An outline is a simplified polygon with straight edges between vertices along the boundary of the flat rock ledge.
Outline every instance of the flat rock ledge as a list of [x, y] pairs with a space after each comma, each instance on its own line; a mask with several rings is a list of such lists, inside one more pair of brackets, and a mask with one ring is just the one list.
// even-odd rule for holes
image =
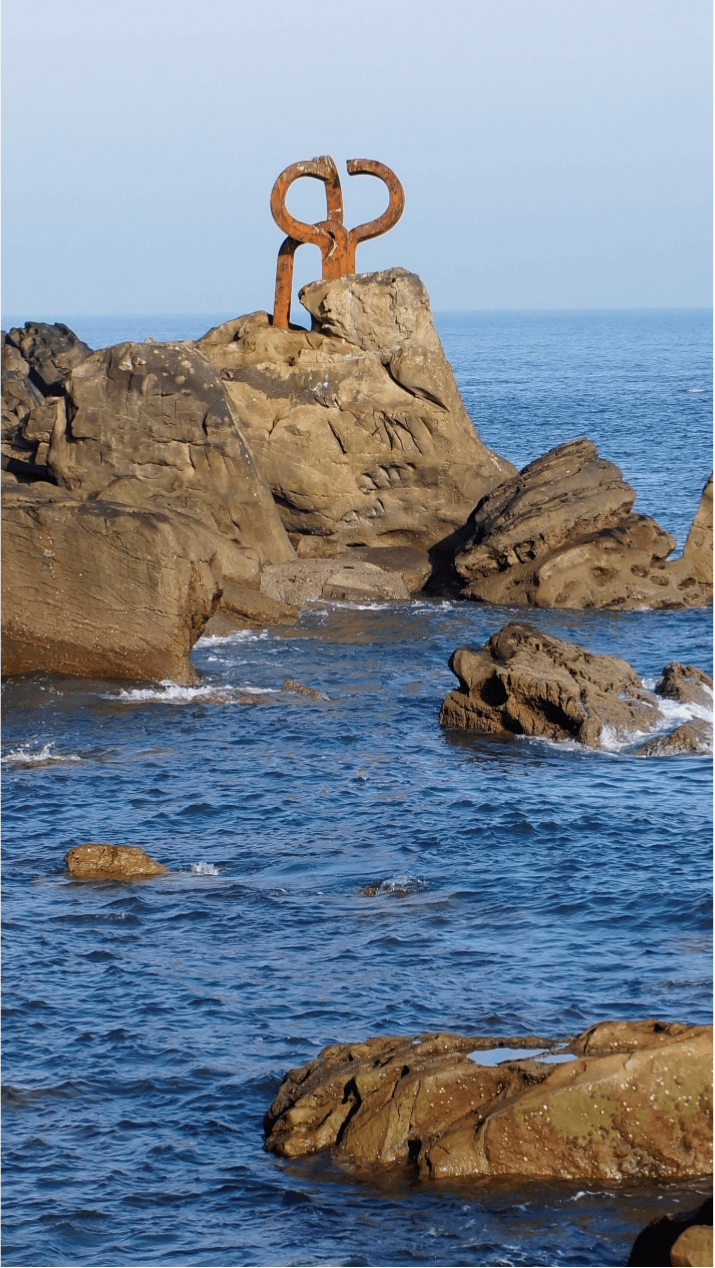
[[477, 651], [464, 646], [453, 653], [448, 662], [460, 685], [446, 697], [440, 710], [441, 725], [501, 735], [522, 735], [557, 740], [571, 739], [593, 749], [604, 747], [604, 739], [635, 746], [644, 733], [662, 732], [633, 749], [634, 754], [643, 756], [712, 751], [712, 725], [703, 718], [674, 722], [668, 732], [668, 720], [660, 708], [665, 699], [712, 711], [712, 679], [695, 667], [671, 663], [664, 668], [654, 692], [648, 691], [635, 671], [624, 661], [614, 657], [592, 653], [524, 623], [514, 622], [506, 624]]
[[117, 846], [104, 843], [87, 843], [70, 849], [64, 858], [70, 876], [86, 879], [137, 880], [165, 874], [169, 869], [146, 854], [139, 846]]
[[[712, 1027], [646, 1021], [606, 1021], [561, 1044], [533, 1036], [504, 1039], [438, 1033], [372, 1038], [362, 1043], [332, 1045], [306, 1066], [288, 1072], [264, 1120], [265, 1149], [290, 1158], [326, 1149], [360, 1167], [412, 1163], [422, 1179], [504, 1176], [582, 1180], [673, 1179], [708, 1175], [712, 1167]], [[514, 1055], [493, 1052], [494, 1047], [518, 1049]]]

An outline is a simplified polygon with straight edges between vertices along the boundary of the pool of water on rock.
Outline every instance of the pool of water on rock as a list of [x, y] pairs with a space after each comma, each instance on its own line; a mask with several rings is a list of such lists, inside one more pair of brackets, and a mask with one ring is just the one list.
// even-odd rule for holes
[[[439, 704], [454, 684], [446, 658], [461, 643], [477, 645], [518, 612], [436, 599], [380, 607], [316, 603], [295, 628], [200, 641], [193, 656], [202, 680], [195, 689], [34, 677], [4, 687], [5, 1263], [9, 1265], [622, 1264], [637, 1230], [656, 1213], [695, 1203], [703, 1185], [614, 1188], [581, 1184], [420, 1185], [405, 1172], [354, 1174], [323, 1157], [287, 1163], [262, 1152], [261, 1119], [286, 1069], [311, 1059], [326, 1044], [375, 1034], [445, 1029], [475, 1034], [574, 1034], [599, 1018], [650, 1016], [697, 1022], [710, 1020], [710, 760], [702, 755], [641, 760], [620, 749], [595, 754], [573, 745], [487, 738], [439, 729]], [[481, 314], [470, 326], [464, 314], [443, 320], [440, 331], [484, 440], [520, 463], [573, 434], [590, 434], [640, 489], [638, 508], [653, 513], [682, 540], [710, 466], [702, 396], [706, 335], [695, 346], [684, 324], [639, 326], [630, 347], [642, 388], [628, 378], [622, 328], [610, 360], [595, 316], [587, 331], [599, 369], [587, 417], [574, 426], [575, 357], [584, 340], [584, 321]], [[711, 669], [712, 612], [560, 613], [527, 614], [548, 632], [627, 659], [649, 681], [671, 658]], [[86, 840], [139, 844], [173, 870], [169, 876], [134, 885], [70, 882], [62, 864], [65, 850]], [[674, 437], [689, 435], [692, 445], [667, 486], [661, 477]], [[610, 445], [595, 430], [608, 389], [605, 365], [610, 364]], [[507, 435], [510, 412], [523, 417], [531, 398], [531, 436]], [[319, 689], [323, 701], [280, 692], [286, 677]], [[662, 443], [645, 439], [657, 421]]]

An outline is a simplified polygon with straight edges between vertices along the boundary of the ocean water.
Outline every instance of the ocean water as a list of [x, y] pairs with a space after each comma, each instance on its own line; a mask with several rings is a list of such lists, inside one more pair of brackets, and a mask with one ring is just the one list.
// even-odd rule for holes
[[[4, 1160], [4, 1263], [23, 1265], [624, 1265], [637, 1230], [657, 1213], [695, 1205], [708, 1183], [630, 1186], [520, 1183], [424, 1184], [402, 1171], [357, 1177], [328, 1156], [289, 1162], [263, 1152], [261, 1120], [285, 1072], [333, 1042], [433, 1029], [562, 1037], [608, 1016], [705, 1022], [711, 1018], [711, 760], [705, 756], [637, 759], [623, 746], [592, 754], [575, 745], [480, 737], [439, 728], [440, 701], [455, 684], [446, 659], [462, 643], [477, 645], [522, 611], [422, 598], [390, 606], [313, 603], [295, 627], [200, 640], [192, 656], [201, 678], [195, 688], [30, 676], [3, 686]], [[711, 463], [711, 314], [695, 312], [441, 314], [436, 321], [470, 412], [485, 442], [521, 465], [555, 444], [585, 433], [622, 468], [638, 492], [638, 504], [683, 542]], [[552, 633], [627, 659], [649, 684], [672, 658], [712, 670], [712, 612], [531, 612], [527, 619]], [[129, 885], [69, 881], [62, 856], [84, 840], [139, 844], [173, 870], [157, 880]], [[146, 318], [70, 318], [57, 314], [94, 347], [131, 337], [193, 338], [229, 314]], [[319, 689], [319, 701], [281, 691], [286, 677]]]

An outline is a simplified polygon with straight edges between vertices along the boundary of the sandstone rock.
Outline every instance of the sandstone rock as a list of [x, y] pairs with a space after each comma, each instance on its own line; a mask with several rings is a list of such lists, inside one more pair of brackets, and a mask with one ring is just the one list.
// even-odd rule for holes
[[711, 1197], [693, 1210], [654, 1219], [637, 1237], [628, 1260], [628, 1268], [656, 1268], [673, 1265], [713, 1265], [713, 1205]]
[[372, 563], [353, 562], [352, 554], [331, 559], [300, 560], [293, 563], [265, 567], [261, 577], [261, 591], [273, 600], [302, 607], [312, 600], [321, 599], [366, 602], [386, 600], [395, 601], [409, 599], [409, 593], [399, 573], [383, 569]]
[[713, 572], [713, 475], [711, 474], [703, 490], [700, 502], [683, 549], [683, 557], [692, 575], [712, 584]]
[[[593, 1040], [593, 1030], [569, 1043], [573, 1058], [555, 1066], [540, 1058], [546, 1042], [533, 1036], [502, 1041], [435, 1033], [417, 1038], [388, 1037], [326, 1048], [314, 1062], [288, 1073], [264, 1120], [266, 1148], [289, 1158], [328, 1148], [365, 1166], [414, 1161], [422, 1178], [498, 1175], [601, 1180], [676, 1178], [706, 1174], [711, 1164], [711, 1073], [712, 1027], [664, 1027], [652, 1021], [600, 1036], [608, 1051], [599, 1055], [578, 1056]], [[477, 1063], [490, 1044], [535, 1048], [534, 1058], [515, 1057], [494, 1065]]]
[[645, 757], [676, 756], [682, 754], [711, 754], [713, 749], [713, 729], [711, 724], [702, 719], [695, 719], [678, 726], [667, 734], [655, 736], [637, 747], [633, 752], [634, 756]]
[[65, 325], [28, 322], [24, 328], [14, 328], [2, 337], [2, 467], [20, 480], [54, 480], [46, 465], [50, 438], [57, 417], [58, 395], [72, 369], [91, 354], [91, 349], [74, 335]]
[[399, 544], [428, 549], [463, 523], [476, 500], [515, 469], [487, 449], [477, 437], [433, 327], [427, 294], [418, 277], [398, 268], [380, 273], [357, 275], [313, 283], [301, 291], [301, 300], [314, 319], [314, 330], [274, 330], [266, 313], [252, 314], [210, 331], [198, 344], [222, 376], [241, 427], [279, 506], [283, 522], [290, 534], [313, 534], [341, 545]]
[[[262, 564], [284, 562], [295, 557], [268, 489], [258, 473], [233, 417], [223, 386], [208, 360], [191, 344], [125, 344], [90, 354], [72, 344], [42, 361], [46, 378], [60, 394], [43, 402], [53, 412], [49, 441], [40, 440], [35, 406], [18, 418], [6, 447], [3, 547], [3, 674], [41, 670], [96, 676], [193, 680], [189, 651], [232, 583], [257, 592]], [[11, 373], [24, 374], [14, 349]], [[67, 372], [59, 387], [55, 375]], [[34, 344], [27, 354], [40, 357]]]
[[489, 639], [481, 649], [460, 648], [450, 657], [449, 666], [459, 679], [460, 687], [449, 694], [441, 707], [440, 724], [498, 734], [511, 733], [555, 739], [572, 738], [590, 747], [599, 747], [604, 726], [621, 738], [656, 727], [662, 720], [653, 697], [645, 691], [638, 676], [625, 662], [613, 657], [595, 655], [525, 624], [509, 623]]
[[322, 701], [326, 699], [321, 692], [302, 683], [296, 680], [287, 678], [284, 681], [281, 689], [292, 694], [296, 694], [309, 699]]
[[57, 394], [73, 369], [84, 361], [92, 352], [91, 348], [62, 323], [27, 322], [23, 328], [13, 328], [6, 335], [7, 344], [16, 348], [29, 366], [29, 376], [32, 382], [38, 386], [44, 396]]
[[141, 848], [134, 846], [115, 846], [103, 843], [91, 844], [87, 843], [71, 849], [64, 857], [68, 870], [72, 876], [88, 879], [102, 879], [133, 880], [156, 876], [167, 873], [168, 869], [148, 856]]
[[360, 1044], [327, 1047], [313, 1063], [288, 1073], [265, 1118], [266, 1149], [291, 1158], [338, 1145], [347, 1155], [364, 1162], [391, 1163], [415, 1158], [424, 1132], [446, 1128], [478, 1104], [487, 1110], [504, 1095], [510, 1095], [528, 1084], [528, 1076], [516, 1069], [480, 1067], [465, 1056], [479, 1041], [452, 1035], [433, 1034], [412, 1040], [404, 1037], [375, 1038]]
[[246, 585], [242, 586], [230, 581], [224, 581], [218, 608], [207, 622], [202, 632], [206, 636], [225, 636], [237, 629], [252, 629], [268, 627], [276, 625], [291, 625], [298, 621], [299, 615], [298, 608], [275, 600], [257, 590]]
[[713, 1263], [713, 1231], [712, 1226], [692, 1225], [679, 1236], [671, 1248], [670, 1257], [670, 1264], [679, 1268], [694, 1268], [698, 1266], [709, 1268]]
[[660, 1045], [633, 1051], [583, 1059], [558, 1065], [539, 1085], [530, 1087], [512, 1102], [499, 1105], [480, 1124], [459, 1124], [424, 1146], [420, 1164], [434, 1177], [516, 1175], [545, 1178], [608, 1180], [684, 1178], [708, 1173], [712, 1165], [712, 1028], [691, 1028]]
[[591, 608], [684, 607], [701, 606], [712, 601], [712, 562], [708, 574], [705, 544], [707, 516], [712, 520], [712, 490], [708, 509], [707, 486], [689, 538], [690, 548], [680, 559], [668, 561], [676, 541], [649, 517], [630, 513], [636, 495], [614, 464], [603, 461], [590, 441], [581, 438], [556, 447], [487, 494], [474, 509], [456, 543], [455, 569], [465, 585], [460, 596], [493, 603], [542, 607]]
[[664, 667], [655, 687], [656, 694], [664, 698], [687, 703], [693, 703], [712, 708], [713, 698], [713, 681], [711, 677], [696, 667], [675, 662], [671, 662]]
[[2, 671], [5, 676], [40, 670], [81, 676], [161, 680], [190, 683], [197, 678], [189, 659], [191, 649], [221, 597], [214, 573], [215, 542], [213, 536], [182, 517], [99, 501], [84, 501], [46, 484], [37, 483], [8, 489], [3, 494], [2, 567]]
[[149, 344], [124, 344], [94, 353], [73, 371], [66, 384], [68, 421], [54, 430], [47, 463], [61, 487], [130, 506], [157, 508], [192, 516], [229, 546], [222, 554], [223, 576], [240, 583], [256, 577], [263, 562], [278, 563], [295, 557], [278, 518], [271, 495], [259, 474], [234, 419], [221, 381], [206, 358], [191, 343]]

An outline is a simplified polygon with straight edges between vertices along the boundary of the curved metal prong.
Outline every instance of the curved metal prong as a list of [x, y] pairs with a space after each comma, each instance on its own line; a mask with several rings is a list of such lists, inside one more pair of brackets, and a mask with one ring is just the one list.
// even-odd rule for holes
[[288, 211], [285, 204], [287, 191], [293, 182], [303, 176], [309, 176], [323, 181], [326, 187], [328, 221], [343, 224], [343, 209], [342, 194], [337, 168], [331, 156], [319, 156], [311, 160], [294, 163], [285, 169], [275, 181], [271, 195], [271, 210], [274, 220], [287, 235], [299, 242], [308, 242], [330, 250], [330, 242], [327, 235], [316, 225], [307, 224], [296, 219]]
[[378, 161], [366, 159], [354, 159], [347, 162], [348, 175], [367, 174], [375, 176], [385, 183], [389, 192], [388, 207], [380, 217], [372, 221], [363, 223], [350, 230], [350, 235], [355, 243], [378, 236], [390, 229], [399, 219], [404, 209], [405, 200], [404, 191], [400, 181], [391, 169]]

